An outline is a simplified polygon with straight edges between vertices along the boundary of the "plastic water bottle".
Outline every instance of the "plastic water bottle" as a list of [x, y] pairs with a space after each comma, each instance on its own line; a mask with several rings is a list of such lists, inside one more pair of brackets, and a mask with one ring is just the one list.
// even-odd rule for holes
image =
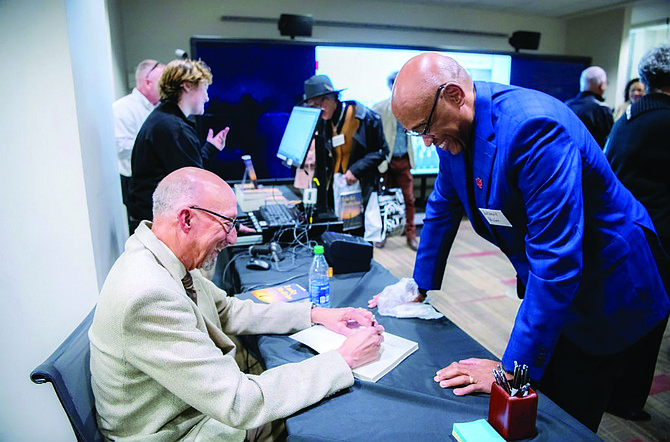
[[314, 258], [309, 273], [309, 287], [310, 301], [319, 307], [330, 307], [330, 288], [328, 272], [328, 265], [324, 255], [324, 248], [322, 245], [318, 245], [313, 248]]

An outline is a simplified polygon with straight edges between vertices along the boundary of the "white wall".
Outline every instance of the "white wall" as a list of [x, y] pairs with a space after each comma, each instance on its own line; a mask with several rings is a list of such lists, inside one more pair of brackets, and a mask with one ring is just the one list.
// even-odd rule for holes
[[618, 95], [618, 74], [620, 58], [620, 52], [629, 24], [630, 17], [625, 8], [618, 8], [604, 12], [580, 17], [568, 20], [566, 41], [567, 55], [592, 56], [592, 64], [602, 67], [607, 73], [609, 85], [604, 95], [606, 102], [612, 107], [614, 106]]
[[633, 8], [631, 22], [633, 26], [659, 22], [670, 17], [670, 3], [666, 0], [649, 0], [644, 2], [635, 3]]
[[[120, 8], [120, 0], [106, 0], [108, 16], [109, 16], [110, 35], [112, 52], [112, 74], [114, 97], [118, 98], [130, 92], [135, 85], [134, 78], [134, 68], [137, 66], [132, 66], [127, 69], [125, 64], [124, 43], [122, 28], [122, 22]], [[132, 79], [127, 78], [126, 72], [130, 72]]]
[[[370, 1], [333, 0], [246, 0], [162, 0], [159, 9], [152, 0], [121, 0], [121, 10], [126, 69], [129, 73], [144, 58], [156, 58], [166, 63], [173, 59], [175, 48], [189, 49], [189, 39], [193, 36], [210, 36], [235, 38], [288, 39], [280, 36], [276, 24], [221, 22], [222, 15], [262, 17], [277, 19], [281, 13], [312, 15], [317, 20], [389, 24], [503, 33], [510, 35], [517, 30], [537, 31], [543, 33], [537, 53], [562, 54], [565, 49], [565, 24], [562, 20], [459, 8]], [[452, 49], [511, 51], [507, 38], [472, 36], [452, 34], [384, 31], [364, 29], [343, 29], [314, 26], [312, 40], [323, 41], [390, 44], [441, 47]]]
[[0, 38], [5, 44], [5, 63], [0, 75], [4, 89], [0, 125], [2, 157], [0, 183], [2, 207], [0, 275], [3, 304], [0, 314], [3, 362], [0, 367], [0, 441], [66, 441], [75, 439], [51, 386], [35, 386], [29, 379], [30, 372], [54, 350], [87, 314], [96, 302], [100, 286], [124, 239], [124, 231], [118, 227], [123, 221], [117, 175], [112, 133], [109, 35], [103, 1], [37, 0], [2, 0], [0, 4]]

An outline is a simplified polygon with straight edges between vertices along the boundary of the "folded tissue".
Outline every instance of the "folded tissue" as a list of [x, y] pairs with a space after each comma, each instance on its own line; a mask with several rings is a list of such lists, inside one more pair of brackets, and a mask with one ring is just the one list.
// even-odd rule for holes
[[378, 312], [382, 315], [403, 318], [437, 319], [443, 316], [428, 303], [413, 302], [419, 294], [416, 282], [411, 278], [403, 278], [396, 283], [388, 286], [380, 293], [378, 300]]

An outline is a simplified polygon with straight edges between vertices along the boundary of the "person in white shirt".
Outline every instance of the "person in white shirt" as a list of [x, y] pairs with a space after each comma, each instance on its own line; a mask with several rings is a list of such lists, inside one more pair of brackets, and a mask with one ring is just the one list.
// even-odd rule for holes
[[136, 84], [131, 93], [114, 102], [113, 107], [115, 131], [115, 138], [117, 149], [118, 161], [122, 190], [123, 202], [127, 207], [127, 202], [131, 172], [131, 159], [132, 151], [136, 137], [144, 121], [160, 100], [159, 83], [164, 67], [159, 61], [148, 59], [139, 63], [135, 73]]

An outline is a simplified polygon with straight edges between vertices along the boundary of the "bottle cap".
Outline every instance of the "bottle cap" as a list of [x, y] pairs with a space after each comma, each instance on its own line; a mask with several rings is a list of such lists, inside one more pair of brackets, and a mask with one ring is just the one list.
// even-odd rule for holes
[[324, 247], [321, 245], [316, 245], [313, 250], [314, 254], [318, 255], [319, 254], [324, 254]]

